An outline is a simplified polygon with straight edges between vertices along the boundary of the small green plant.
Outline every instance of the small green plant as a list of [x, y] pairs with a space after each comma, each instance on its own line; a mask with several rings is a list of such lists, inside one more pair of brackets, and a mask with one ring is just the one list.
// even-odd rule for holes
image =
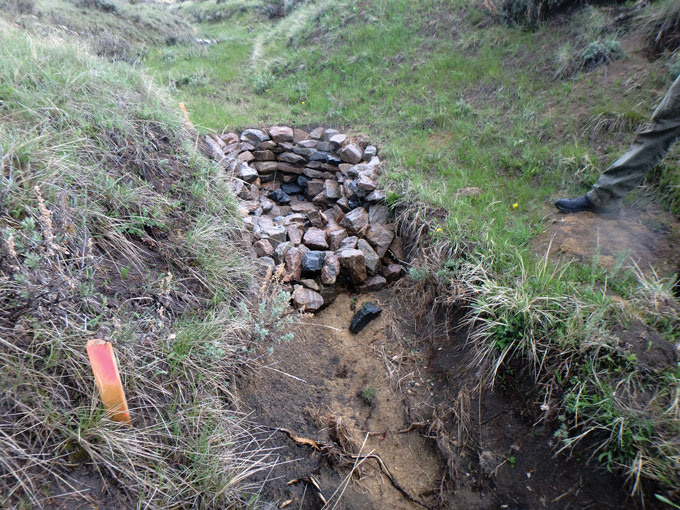
[[119, 270], [121, 277], [123, 280], [127, 279], [130, 269], [130, 265], [120, 266]]
[[362, 390], [360, 395], [362, 399], [366, 404], [371, 405], [374, 403], [376, 396], [376, 390], [371, 387], [367, 387]]
[[507, 458], [507, 461], [511, 468], [515, 468], [517, 460], [515, 456], [512, 455]]

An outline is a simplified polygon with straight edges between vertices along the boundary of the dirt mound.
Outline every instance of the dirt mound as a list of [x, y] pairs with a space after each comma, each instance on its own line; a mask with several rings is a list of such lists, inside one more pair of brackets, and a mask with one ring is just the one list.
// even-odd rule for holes
[[646, 274], [652, 268], [660, 275], [672, 275], [677, 269], [677, 260], [678, 256], [677, 241], [680, 234], [680, 223], [669, 215], [658, 211], [640, 211], [632, 209], [624, 209], [618, 217], [608, 217], [588, 212], [569, 215], [554, 214], [554, 221], [544, 234], [535, 238], [532, 244], [537, 253], [543, 254], [549, 251], [549, 257], [564, 260], [575, 259], [582, 262], [595, 261], [609, 270], [618, 266], [629, 267], [636, 265]]

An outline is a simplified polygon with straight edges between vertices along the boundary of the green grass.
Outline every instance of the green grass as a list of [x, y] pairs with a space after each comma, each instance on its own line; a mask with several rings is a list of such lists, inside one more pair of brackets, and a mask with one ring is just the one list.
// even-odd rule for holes
[[[152, 50], [145, 61], [157, 79], [174, 87], [176, 97], [186, 102], [192, 120], [204, 130], [221, 130], [261, 124], [328, 125], [361, 133], [380, 143], [386, 164], [385, 180], [393, 203], [422, 203], [447, 210], [448, 216], [432, 240], [451, 243], [458, 258], [413, 268], [423, 281], [441, 278], [437, 288], [444, 292], [452, 277], [471, 282], [473, 318], [486, 326], [476, 335], [480, 363], [489, 363], [488, 382], [512, 358], [524, 359], [549, 407], [557, 405], [565, 418], [559, 432], [568, 448], [584, 438], [604, 465], [628, 472], [636, 491], [645, 477], [672, 486], [677, 480], [677, 456], [667, 455], [678, 426], [672, 394], [678, 386], [677, 374], [670, 372], [647, 374], [617, 344], [610, 330], [640, 317], [673, 342], [674, 312], [659, 312], [657, 298], [678, 310], [667, 280], [651, 281], [621, 266], [608, 271], [593, 263], [547, 264], [534, 254], [529, 242], [546, 229], [545, 218], [555, 196], [585, 193], [603, 169], [627, 146], [638, 126], [648, 118], [657, 100], [647, 90], [664, 90], [674, 77], [673, 55], [650, 64], [635, 88], [625, 79], [614, 80], [604, 89], [588, 73], [599, 58], [627, 58], [618, 42], [626, 30], [616, 27], [607, 11], [593, 6], [576, 13], [567, 24], [536, 24], [533, 30], [495, 24], [481, 11], [458, 0], [427, 2], [373, 0], [364, 3], [318, 1], [302, 6], [281, 21], [273, 21], [239, 1], [216, 4], [230, 10], [229, 20], [199, 24], [199, 34], [222, 41], [204, 48], [180, 47]], [[680, 196], [678, 153], [675, 149], [648, 181], [658, 198], [676, 215]], [[609, 289], [637, 306], [637, 313], [622, 309], [603, 289]], [[655, 395], [642, 409], [633, 396], [640, 390]], [[454, 192], [470, 185], [481, 189], [479, 196], [463, 196]], [[648, 198], [635, 192], [628, 199], [643, 207]], [[192, 4], [189, 9], [216, 10], [211, 2]], [[613, 398], [611, 389], [623, 385], [627, 390]]]

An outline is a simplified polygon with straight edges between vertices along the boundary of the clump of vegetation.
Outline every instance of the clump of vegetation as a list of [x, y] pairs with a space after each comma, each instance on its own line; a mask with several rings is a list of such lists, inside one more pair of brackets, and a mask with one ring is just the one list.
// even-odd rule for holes
[[364, 403], [368, 405], [373, 405], [375, 401], [376, 395], [376, 390], [371, 387], [366, 387], [360, 392], [360, 396]]
[[665, 1], [649, 5], [645, 11], [638, 17], [638, 20], [647, 40], [650, 55], [656, 57], [660, 56], [664, 51], [673, 52], [680, 47], [680, 3], [673, 0], [665, 0]]
[[623, 52], [619, 41], [615, 39], [608, 39], [606, 40], [597, 40], [590, 43], [584, 48], [578, 51], [572, 51], [571, 45], [567, 45], [562, 48], [558, 54], [558, 66], [555, 76], [558, 78], [565, 78], [570, 76], [579, 72], [589, 72], [604, 64], [608, 63], [623, 56]]
[[300, 4], [307, 2], [309, 0], [264, 0], [261, 4], [260, 11], [271, 19], [277, 19], [285, 17], [291, 12]]
[[545, 17], [553, 10], [570, 5], [580, 4], [581, 0], [483, 0], [483, 5], [491, 14], [505, 22], [512, 24], [516, 23], [528, 25], [534, 25], [536, 22]]
[[[83, 47], [56, 37], [31, 37], [0, 20], [0, 301], [0, 363], [3, 367], [0, 404], [0, 507], [13, 508], [21, 502], [37, 506], [55, 483], [85, 459], [122, 491], [126, 487], [149, 508], [189, 507], [224, 508], [243, 499], [244, 479], [263, 464], [254, 433], [229, 406], [230, 386], [244, 362], [252, 325], [236, 306], [249, 296], [250, 281], [241, 263], [241, 229], [235, 221], [235, 203], [219, 170], [195, 151], [178, 110], [138, 72], [124, 63], [110, 64], [85, 52]], [[134, 423], [129, 427], [110, 421], [99, 406], [84, 344], [93, 337], [113, 341]]]

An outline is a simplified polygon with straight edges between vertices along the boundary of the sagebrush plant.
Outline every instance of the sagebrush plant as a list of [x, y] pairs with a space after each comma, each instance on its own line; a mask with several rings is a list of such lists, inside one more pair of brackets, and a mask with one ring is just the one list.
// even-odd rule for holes
[[[234, 202], [222, 171], [197, 153], [178, 111], [141, 73], [124, 64], [110, 64], [87, 53], [74, 42], [56, 37], [31, 39], [11, 25], [0, 20], [0, 356], [0, 409], [0, 506], [11, 508], [21, 500], [39, 508], [47, 495], [78, 487], [69, 470], [86, 462], [147, 508], [223, 508], [244, 499], [248, 475], [265, 465], [266, 453], [259, 448], [256, 428], [230, 407], [231, 385], [245, 363], [252, 325], [238, 307], [250, 294], [251, 279], [242, 261], [242, 231], [236, 222]], [[97, 337], [113, 341], [134, 423], [129, 427], [112, 422], [101, 409], [85, 349], [86, 340]]]

